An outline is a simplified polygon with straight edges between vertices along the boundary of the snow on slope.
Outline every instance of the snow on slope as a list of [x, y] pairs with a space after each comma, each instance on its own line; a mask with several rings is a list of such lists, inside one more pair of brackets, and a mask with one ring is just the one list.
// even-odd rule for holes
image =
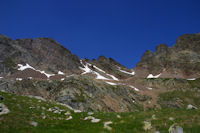
[[108, 82], [106, 81], [107, 84], [114, 85], [118, 85], [116, 83]]
[[113, 80], [119, 81], [119, 79], [112, 75], [106, 73], [106, 75], [110, 76]]
[[93, 66], [94, 68], [101, 72], [106, 74], [106, 75], [110, 77], [114, 80], [119, 81], [119, 79], [112, 75], [107, 73], [101, 69], [94, 65]]
[[93, 72], [97, 75], [96, 79], [109, 80], [111, 80], [107, 78], [94, 71]]
[[134, 71], [130, 72], [125, 71], [121, 69], [121, 68], [117, 66], [119, 71], [120, 71], [127, 74], [131, 75], [135, 75], [135, 72]]
[[24, 67], [22, 64], [18, 64], [18, 68], [19, 66], [18, 70], [21, 71], [22, 71], [29, 68], [35, 70], [35, 68], [34, 68], [28, 64], [26, 62], [26, 65]]
[[[109, 80], [111, 80], [101, 75], [97, 72], [90, 69], [88, 66], [92, 66], [91, 64], [86, 62], [86, 65], [83, 64], [82, 60], [80, 60], [80, 62], [84, 67], [83, 68], [81, 67], [79, 68], [85, 72], [81, 73], [83, 74], [81, 75], [89, 73], [95, 73], [93, 74], [97, 75], [96, 79]], [[118, 79], [114, 76], [106, 73], [106, 72], [99, 68], [94, 65], [93, 65], [94, 68], [103, 73], [104, 73], [109, 76], [114, 80], [118, 80], [116, 81], [120, 80]]]
[[190, 79], [186, 79], [189, 80], [196, 80], [196, 78], [192, 78]]
[[83, 64], [82, 60], [80, 60], [80, 62], [84, 67], [83, 68], [81, 67], [79, 68], [85, 72], [81, 73], [83, 74], [81, 75], [89, 73], [95, 73], [93, 74], [97, 75], [96, 79], [109, 80], [109, 79], [92, 70], [87, 66], [92, 66], [92, 65], [86, 62], [86, 65]]
[[19, 66], [18, 70], [21, 71], [22, 71], [29, 68], [30, 69], [34, 70], [46, 75], [49, 79], [50, 76], [54, 76], [56, 74], [47, 74], [45, 71], [37, 70], [28, 64], [26, 62], [26, 65], [24, 67], [22, 64], [18, 64], [18, 68]]
[[64, 73], [60, 71], [58, 71], [58, 74], [63, 75], [64, 75]]
[[160, 77], [161, 73], [159, 74], [155, 76], [154, 76], [151, 74], [148, 75], [147, 78], [156, 78]]
[[139, 91], [139, 89], [135, 87], [130, 85], [129, 87], [134, 88], [135, 91]]

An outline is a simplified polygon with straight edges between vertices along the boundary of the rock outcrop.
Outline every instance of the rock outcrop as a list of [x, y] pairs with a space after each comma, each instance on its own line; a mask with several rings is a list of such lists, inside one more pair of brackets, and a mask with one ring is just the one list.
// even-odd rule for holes
[[188, 34], [178, 37], [178, 38], [175, 45], [171, 47], [169, 47], [165, 44], [158, 45], [156, 48], [155, 52], [152, 52], [148, 50], [144, 53], [142, 57], [140, 62], [138, 63], [134, 69], [136, 73], [136, 77], [147, 77], [149, 73], [150, 74], [157, 75], [161, 73], [160, 77], [171, 78], [195, 78], [200, 77], [200, 34]]
[[58, 73], [58, 71], [62, 71], [66, 73], [80, 73], [79, 65], [80, 67], [81, 65], [78, 57], [74, 55], [68, 50], [58, 43], [52, 39], [48, 38], [25, 39], [21, 39], [13, 40], [5, 36], [1, 35], [0, 36], [0, 75], [9, 75], [15, 72], [16, 72], [17, 64], [23, 64], [25, 65], [27, 63], [37, 69], [42, 70], [46, 72], [53, 73]]

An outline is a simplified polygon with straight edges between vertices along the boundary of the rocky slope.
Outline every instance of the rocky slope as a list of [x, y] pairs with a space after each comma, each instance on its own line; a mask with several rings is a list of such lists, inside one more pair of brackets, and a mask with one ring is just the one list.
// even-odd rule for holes
[[[200, 34], [188, 34], [179, 37], [175, 45], [169, 48], [166, 44], [157, 45], [155, 52], [146, 51], [139, 62], [134, 69], [128, 69], [113, 59], [100, 56], [96, 59], [91, 60], [85, 59], [80, 59], [55, 41], [49, 38], [25, 39], [21, 39], [13, 40], [0, 34], [0, 90], [21, 95], [28, 95], [39, 96], [46, 99], [62, 103], [82, 111], [97, 111], [120, 112], [125, 112], [147, 110], [150, 108], [155, 108], [159, 109], [164, 107], [173, 108], [184, 108], [189, 104], [199, 107], [198, 102], [195, 102], [192, 97], [187, 97], [186, 101], [183, 96], [179, 96], [175, 91], [181, 91], [178, 93], [185, 95], [185, 91], [191, 91], [192, 93], [199, 92], [200, 85], [199, 80], [200, 69], [199, 65], [200, 59]], [[166, 98], [165, 95], [169, 94], [180, 98]], [[199, 99], [199, 95], [195, 95], [195, 99]]]
[[22, 65], [28, 64], [36, 69], [44, 71], [50, 73], [58, 73], [58, 71], [62, 71], [66, 73], [80, 73], [79, 65], [80, 67], [81, 65], [78, 57], [74, 55], [68, 50], [58, 43], [52, 39], [48, 38], [25, 39], [21, 39], [13, 40], [5, 36], [1, 35], [0, 36], [0, 75], [9, 75], [15, 73], [17, 68], [17, 64], [24, 64]]
[[146, 77], [150, 74], [155, 75], [161, 74], [160, 77], [167, 78], [196, 78], [200, 76], [200, 34], [187, 34], [181, 36], [177, 38], [176, 44], [171, 47], [169, 47], [165, 44], [158, 45], [156, 48], [155, 52], [152, 52], [148, 50], [144, 53], [142, 57], [140, 62], [138, 63], [134, 69], [136, 73], [135, 77]]

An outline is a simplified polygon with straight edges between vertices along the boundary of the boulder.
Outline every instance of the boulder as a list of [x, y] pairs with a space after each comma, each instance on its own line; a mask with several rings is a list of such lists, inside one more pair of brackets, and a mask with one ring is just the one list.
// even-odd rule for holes
[[170, 126], [169, 131], [169, 133], [183, 133], [183, 128], [177, 125], [178, 124], [172, 124], [174, 125]]
[[5, 105], [2, 103], [0, 103], [0, 116], [6, 114], [10, 112], [6, 105]]
[[190, 103], [187, 107], [187, 109], [196, 109], [198, 108], [192, 105]]
[[144, 123], [143, 129], [146, 131], [152, 129], [152, 127], [151, 122], [147, 121], [142, 122]]

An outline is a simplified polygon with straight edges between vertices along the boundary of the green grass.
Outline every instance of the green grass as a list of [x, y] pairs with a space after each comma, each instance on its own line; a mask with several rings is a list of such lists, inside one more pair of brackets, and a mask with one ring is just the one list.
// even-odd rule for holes
[[191, 104], [195, 106], [199, 107], [200, 103], [200, 92], [198, 92], [194, 90], [187, 90], [183, 91], [179, 90], [174, 90], [176, 91], [172, 91], [160, 94], [160, 97], [159, 95], [161, 102], [164, 101], [169, 101], [173, 99], [174, 98], [178, 98], [182, 100], [184, 104], [185, 107], [185, 109], [188, 104]]
[[[95, 112], [93, 116], [102, 120], [98, 123], [92, 123], [88, 120], [82, 120], [87, 116], [87, 112], [78, 113], [74, 113], [70, 111], [73, 119], [69, 120], [64, 120], [68, 117], [63, 113], [69, 111], [69, 109], [61, 105], [51, 102], [42, 101], [32, 98], [1, 92], [0, 93], [5, 99], [1, 101], [9, 108], [11, 112], [5, 115], [0, 116], [0, 133], [14, 133], [12, 132], [21, 133], [105, 133], [109, 132], [116, 133], [141, 133], [145, 132], [143, 129], [143, 121], [147, 120], [151, 121], [152, 126], [152, 130], [146, 132], [150, 133], [156, 130], [160, 131], [162, 133], [168, 133], [168, 128], [174, 123], [176, 123], [183, 127], [185, 133], [200, 133], [200, 110], [171, 109], [153, 110], [143, 111], [139, 112], [117, 113], [99, 112]], [[56, 114], [46, 110], [50, 108], [55, 108], [55, 106], [65, 111], [60, 114]], [[111, 121], [114, 123], [109, 126], [113, 129], [110, 131], [103, 128], [103, 124], [107, 121]], [[34, 121], [38, 123], [37, 127], [30, 125], [30, 121]], [[46, 119], [42, 119], [42, 112], [48, 117]], [[175, 121], [170, 121], [168, 117], [173, 117]], [[153, 113], [156, 117], [156, 119], [152, 119]], [[117, 114], [121, 116], [121, 118], [117, 118]], [[32, 109], [28, 107], [36, 107]], [[44, 111], [44, 107], [46, 108]]]
[[195, 88], [199, 88], [200, 90], [200, 78], [199, 78], [195, 80], [187, 80], [187, 81], [191, 86], [191, 87]]

